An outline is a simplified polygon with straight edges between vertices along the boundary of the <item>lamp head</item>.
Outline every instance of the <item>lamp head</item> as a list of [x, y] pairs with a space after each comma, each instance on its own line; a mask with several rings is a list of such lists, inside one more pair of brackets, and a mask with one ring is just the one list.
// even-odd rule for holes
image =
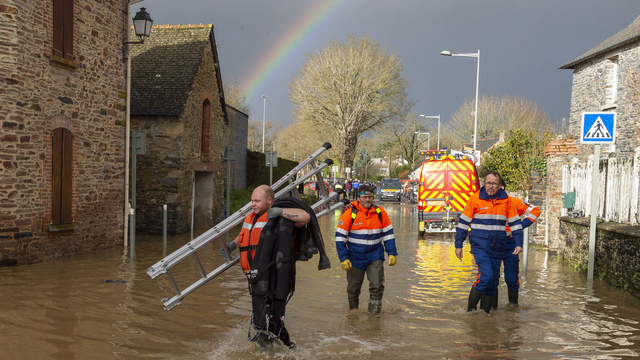
[[446, 56], [452, 56], [452, 53], [450, 51], [444, 50], [446, 51], [442, 51], [441, 54], [441, 55]]

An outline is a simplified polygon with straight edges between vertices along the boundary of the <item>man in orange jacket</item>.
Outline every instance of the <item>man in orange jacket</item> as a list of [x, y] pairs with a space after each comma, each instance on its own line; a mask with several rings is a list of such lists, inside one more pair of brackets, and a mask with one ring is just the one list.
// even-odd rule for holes
[[397, 253], [393, 227], [386, 212], [380, 207], [373, 205], [374, 194], [372, 188], [366, 185], [361, 185], [358, 189], [358, 202], [352, 202], [350, 207], [340, 217], [335, 234], [336, 246], [342, 269], [347, 270], [347, 291], [350, 310], [359, 308], [359, 297], [365, 273], [369, 282], [370, 301], [368, 310], [371, 315], [378, 315], [381, 311], [381, 306], [384, 289], [384, 252], [387, 252], [389, 259], [389, 266], [395, 265]]
[[506, 226], [508, 222], [513, 235], [513, 240], [516, 246], [513, 252], [516, 256], [522, 249], [522, 227], [520, 218], [504, 190], [501, 189], [502, 179], [498, 173], [490, 172], [485, 178], [483, 187], [471, 197], [460, 217], [455, 237], [455, 254], [461, 260], [463, 256], [462, 245], [468, 235], [472, 252], [479, 271], [477, 280], [473, 285], [470, 292], [467, 311], [477, 310], [478, 301], [482, 310], [489, 313], [491, 308], [496, 288], [494, 274], [499, 271], [499, 264], [498, 257], [504, 253], [507, 243]]
[[[267, 185], [260, 185], [253, 192], [251, 198], [251, 206], [253, 211], [245, 217], [239, 236], [226, 246], [229, 254], [239, 247], [240, 261], [243, 270], [249, 279], [253, 275], [251, 266], [262, 231], [269, 219], [280, 217], [293, 221], [295, 227], [305, 226], [310, 220], [310, 214], [303, 209], [293, 208], [283, 208], [273, 207], [275, 192]], [[252, 295], [252, 324], [259, 333], [251, 340], [260, 340], [259, 336], [269, 332], [274, 332], [286, 346], [292, 348], [296, 345], [290, 341], [288, 332], [284, 326], [284, 320], [286, 300], [274, 298], [270, 304], [265, 304], [265, 296], [256, 294], [253, 288]], [[265, 310], [265, 305], [270, 306], [269, 310]], [[225, 257], [227, 253], [221, 248]]]
[[[507, 227], [507, 245], [504, 254], [499, 258], [499, 262], [504, 262], [504, 274], [508, 292], [509, 305], [513, 307], [518, 306], [519, 288], [519, 255], [513, 253], [516, 247], [511, 231]], [[541, 213], [540, 209], [534, 205], [513, 197], [509, 197], [509, 200], [516, 210], [519, 216], [525, 217], [521, 222], [523, 229], [527, 228], [537, 220]], [[493, 300], [492, 308], [497, 309], [498, 303], [498, 292], [497, 287], [499, 283], [500, 273], [498, 270], [494, 275], [494, 279], [496, 284], [496, 293]], [[504, 189], [507, 185], [503, 181], [500, 189]], [[499, 271], [500, 265], [497, 266]]]

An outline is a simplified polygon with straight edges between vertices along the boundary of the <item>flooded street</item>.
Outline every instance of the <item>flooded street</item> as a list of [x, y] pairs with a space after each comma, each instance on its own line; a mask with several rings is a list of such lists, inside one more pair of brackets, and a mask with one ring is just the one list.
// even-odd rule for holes
[[[0, 347], [3, 359], [332, 359], [344, 358], [391, 359], [631, 359], [640, 357], [640, 300], [627, 293], [614, 289], [596, 280], [592, 287], [587, 287], [586, 276], [557, 261], [546, 252], [530, 248], [527, 277], [521, 277], [520, 310], [508, 308], [504, 281], [500, 286], [501, 297], [498, 311], [466, 313], [467, 295], [477, 273], [467, 242], [463, 262], [455, 258], [452, 234], [418, 237], [415, 204], [381, 204], [387, 211], [394, 225], [399, 255], [396, 267], [385, 266], [386, 284], [381, 317], [371, 317], [366, 313], [367, 281], [363, 287], [360, 310], [349, 312], [346, 293], [346, 278], [338, 260], [333, 239], [338, 214], [325, 216], [320, 222], [332, 264], [332, 269], [317, 271], [318, 257], [298, 264], [296, 291], [287, 308], [286, 324], [298, 349], [292, 351], [278, 348], [267, 351], [256, 349], [247, 340], [251, 305], [245, 278], [238, 264], [186, 298], [181, 305], [168, 312], [163, 309], [161, 300], [174, 295], [166, 275], [152, 281], [146, 274], [147, 268], [163, 258], [162, 237], [136, 237], [136, 260], [129, 259], [127, 250], [119, 248], [32, 265], [0, 268]], [[201, 260], [208, 271], [222, 262], [217, 242]], [[182, 288], [189, 284], [182, 279], [197, 274], [195, 265], [174, 270], [175, 279]], [[189, 234], [169, 239], [169, 253], [189, 240]]]

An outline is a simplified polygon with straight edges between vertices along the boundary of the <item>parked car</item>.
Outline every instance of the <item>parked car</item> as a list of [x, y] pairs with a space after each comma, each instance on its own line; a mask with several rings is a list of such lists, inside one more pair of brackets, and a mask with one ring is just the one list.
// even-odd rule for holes
[[409, 195], [408, 197], [410, 202], [413, 203], [417, 203], [419, 198], [419, 184], [417, 181], [414, 183], [412, 183], [409, 193]]
[[396, 179], [386, 179], [382, 181], [379, 189], [380, 199], [381, 201], [390, 200], [394, 200], [400, 202], [402, 194], [402, 187], [400, 182]]

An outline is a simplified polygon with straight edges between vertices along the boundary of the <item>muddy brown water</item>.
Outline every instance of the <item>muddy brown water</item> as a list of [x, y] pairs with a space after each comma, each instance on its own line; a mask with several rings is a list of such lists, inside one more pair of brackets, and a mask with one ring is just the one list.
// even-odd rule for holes
[[[338, 214], [325, 216], [320, 222], [333, 268], [317, 271], [317, 257], [298, 264], [297, 289], [287, 308], [286, 324], [298, 348], [292, 351], [283, 348], [259, 349], [247, 341], [251, 306], [245, 279], [238, 265], [188, 296], [181, 305], [169, 311], [164, 311], [161, 300], [172, 296], [173, 292], [165, 275], [153, 280], [146, 275], [146, 269], [164, 257], [161, 237], [137, 236], [135, 259], [128, 259], [128, 249], [117, 248], [32, 265], [0, 268], [0, 359], [329, 359], [350, 358], [373, 359], [632, 359], [640, 357], [640, 301], [628, 293], [612, 288], [597, 280], [589, 287], [585, 275], [557, 261], [545, 251], [530, 250], [527, 275], [521, 278], [520, 308], [516, 310], [507, 307], [506, 296], [500, 299], [499, 309], [490, 314], [465, 312], [467, 296], [476, 275], [476, 268], [466, 246], [463, 262], [455, 258], [452, 234], [427, 235], [423, 240], [418, 238], [415, 205], [384, 203], [394, 226], [399, 254], [397, 266], [385, 268], [386, 286], [381, 317], [370, 317], [364, 309], [348, 312], [345, 272], [340, 268], [333, 241]], [[222, 262], [219, 248], [213, 245], [199, 254], [208, 271]], [[180, 280], [198, 272], [194, 266], [187, 262], [173, 273], [179, 285], [185, 288], [189, 283]], [[188, 235], [169, 237], [169, 253], [190, 240]], [[366, 310], [367, 288], [365, 280], [361, 302]], [[499, 290], [506, 294], [506, 287], [502, 282]]]

